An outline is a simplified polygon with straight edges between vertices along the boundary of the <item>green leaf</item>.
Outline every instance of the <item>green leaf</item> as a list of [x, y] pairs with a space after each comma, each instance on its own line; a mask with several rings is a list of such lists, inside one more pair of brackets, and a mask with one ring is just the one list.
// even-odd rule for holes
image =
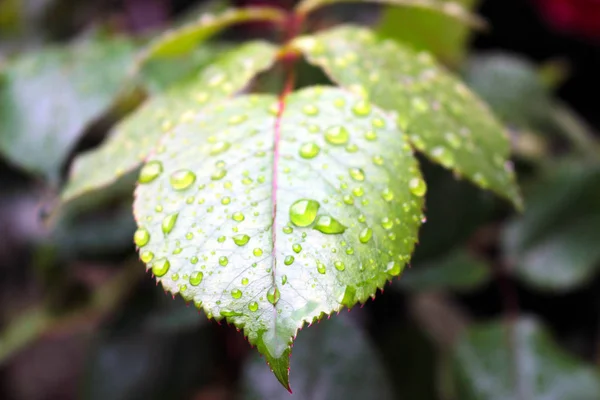
[[443, 289], [448, 290], [466, 291], [474, 289], [490, 280], [490, 267], [483, 262], [474, 257], [464, 250], [458, 250], [438, 259], [413, 265], [396, 284], [397, 287], [405, 288], [411, 291], [426, 291]]
[[80, 42], [64, 47], [53, 47], [22, 55], [7, 64], [0, 79], [0, 150], [10, 162], [31, 172], [43, 175], [56, 182], [62, 164], [88, 124], [107, 110], [124, 84], [129, 64], [135, 49], [131, 41], [123, 39], [113, 39], [88, 42]]
[[539, 129], [546, 129], [552, 125], [552, 102], [551, 93], [543, 83], [534, 65], [522, 58], [502, 53], [492, 53], [474, 57], [470, 59], [465, 70], [465, 82], [490, 105], [496, 114], [507, 124], [515, 125], [520, 128]]
[[600, 388], [600, 378], [596, 369], [579, 361], [559, 348], [540, 324], [530, 318], [522, 318], [510, 328], [505, 324], [498, 322], [471, 327], [461, 339], [454, 350], [454, 373], [458, 391], [456, 398], [463, 400], [502, 400], [506, 399], [551, 400], [572, 400], [597, 398]]
[[356, 93], [367, 97], [374, 103], [385, 109], [396, 113], [399, 125], [408, 135], [412, 144], [419, 150], [436, 162], [471, 180], [481, 187], [487, 188], [512, 201], [520, 209], [521, 201], [514, 179], [512, 164], [508, 163], [509, 144], [502, 127], [495, 119], [486, 106], [456, 78], [437, 65], [428, 53], [417, 53], [390, 40], [379, 40], [370, 30], [357, 27], [344, 26], [315, 35], [298, 38], [293, 45], [305, 53], [311, 63], [322, 67], [332, 80]]
[[256, 74], [269, 68], [275, 60], [277, 48], [265, 42], [258, 41], [248, 43], [222, 56], [201, 72], [197, 78], [190, 82], [184, 82], [170, 89], [163, 95], [152, 98], [130, 116], [117, 125], [102, 146], [78, 157], [72, 166], [70, 178], [62, 194], [62, 201], [69, 201], [87, 192], [98, 190], [113, 183], [126, 173], [139, 167], [143, 161], [155, 147], [161, 135], [172, 130], [177, 124], [188, 119], [210, 102], [230, 96], [244, 88]]
[[155, 39], [140, 56], [138, 60], [138, 65], [140, 66], [147, 61], [156, 58], [170, 58], [184, 55], [192, 51], [203, 41], [230, 26], [239, 23], [257, 21], [271, 21], [274, 23], [281, 23], [285, 21], [286, 17], [285, 13], [276, 8], [262, 7], [248, 7], [250, 8], [234, 9], [228, 10], [219, 15], [204, 14], [196, 21], [174, 29], [167, 32]]
[[[302, 399], [335, 399], [358, 400], [373, 398], [382, 400], [394, 398], [386, 372], [377, 353], [362, 330], [346, 314], [322, 321], [303, 334], [294, 345], [295, 355], [291, 361], [291, 367], [295, 372], [294, 398]], [[268, 379], [268, 373], [259, 357], [252, 357], [244, 367], [244, 389], [242, 399], [270, 400], [289, 399], [290, 395], [273, 380]]]
[[400, 274], [414, 247], [422, 217], [421, 210], [426, 187], [410, 147], [392, 119], [370, 104], [343, 90], [318, 86], [292, 94], [287, 99], [283, 116], [279, 120], [277, 98], [269, 95], [246, 96], [226, 101], [193, 115], [164, 137], [159, 150], [142, 169], [133, 212], [139, 227], [136, 236], [141, 255], [166, 290], [193, 301], [211, 317], [228, 321], [244, 331], [250, 341], [266, 358], [278, 379], [287, 387], [290, 345], [299, 328], [332, 312], [364, 302], [390, 279]]
[[597, 166], [565, 164], [554, 170], [546, 172], [527, 193], [528, 210], [521, 216], [509, 222], [502, 234], [502, 248], [507, 264], [512, 265], [517, 276], [529, 284], [540, 289], [551, 290], [569, 290], [585, 283], [597, 273], [600, 261], [600, 229], [600, 201], [600, 168]]
[[[416, 50], [425, 50], [430, 52], [445, 63], [452, 66], [460, 66], [467, 52], [470, 35], [470, 28], [458, 20], [428, 9], [390, 7], [385, 10], [377, 31], [381, 35], [409, 45]], [[473, 9], [478, 0], [460, 0], [456, 1], [466, 10]]]
[[457, 2], [451, 1], [427, 0], [303, 0], [296, 8], [297, 12], [304, 15], [308, 14], [319, 8], [330, 5], [344, 3], [374, 3], [385, 4], [410, 8], [430, 10], [435, 11], [477, 27], [482, 27], [486, 24], [476, 16], [464, 9], [462, 5]]

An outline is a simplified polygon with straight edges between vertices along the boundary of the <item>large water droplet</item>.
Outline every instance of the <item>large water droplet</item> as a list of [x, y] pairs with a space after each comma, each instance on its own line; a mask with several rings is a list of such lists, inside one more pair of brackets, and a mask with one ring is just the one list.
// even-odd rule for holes
[[154, 258], [154, 254], [152, 252], [148, 251], [145, 251], [141, 253], [140, 258], [144, 263], [148, 263]]
[[242, 313], [227, 309], [223, 309], [221, 310], [220, 311], [220, 315], [224, 317], [228, 317], [239, 316], [243, 315]]
[[174, 190], [184, 190], [190, 187], [194, 183], [196, 179], [196, 175], [192, 171], [188, 170], [179, 170], [172, 173], [170, 177], [170, 183]]
[[155, 179], [161, 174], [163, 170], [162, 163], [159, 161], [150, 161], [145, 164], [142, 168], [139, 175], [138, 182], [142, 184], [149, 183]]
[[318, 261], [317, 262], [317, 271], [321, 274], [325, 274], [326, 272], [326, 266], [322, 263]]
[[250, 239], [250, 238], [248, 235], [244, 234], [240, 234], [232, 237], [233, 240], [235, 244], [239, 246], [243, 246], [247, 244]]
[[302, 250], [302, 246], [299, 244], [294, 244], [292, 247], [293, 251], [296, 253], [300, 253]]
[[310, 116], [314, 116], [319, 114], [319, 110], [317, 106], [310, 104], [306, 105], [302, 109], [305, 114]]
[[149, 241], [150, 239], [150, 235], [148, 230], [144, 228], [140, 228], [135, 231], [134, 236], [134, 242], [138, 247], [142, 247], [146, 245]]
[[285, 257], [284, 262], [285, 265], [289, 265], [293, 264], [294, 260], [294, 256], [289, 255]]
[[371, 112], [371, 106], [369, 102], [365, 100], [360, 100], [353, 106], [352, 110], [354, 114], [360, 117], [364, 117], [369, 115]]
[[381, 219], [381, 224], [384, 229], [389, 230], [393, 228], [394, 222], [390, 219], [391, 218], [385, 217]]
[[335, 263], [334, 261], [334, 267], [339, 271], [344, 271], [345, 269], [345, 265], [344, 263], [340, 261], [336, 261]]
[[258, 303], [256, 302], [252, 302], [248, 304], [248, 309], [252, 312], [256, 312], [258, 309]]
[[227, 266], [229, 261], [227, 257], [223, 256], [219, 257], [219, 264], [222, 266]]
[[193, 286], [197, 286], [202, 282], [203, 278], [203, 273], [200, 271], [196, 271], [192, 273], [189, 279], [190, 284]]
[[211, 180], [219, 180], [225, 177], [227, 173], [227, 170], [222, 168], [219, 169], [218, 169], [212, 174], [211, 175]]
[[245, 218], [244, 214], [240, 212], [236, 212], [232, 215], [232, 219], [235, 221], [240, 222], [244, 220]]
[[394, 194], [391, 190], [390, 188], [386, 188], [382, 191], [381, 195], [383, 199], [387, 202], [391, 202], [394, 198]]
[[153, 263], [152, 267], [152, 271], [155, 276], [157, 277], [161, 277], [165, 275], [168, 271], [170, 267], [170, 263], [166, 258], [162, 258], [162, 259], [157, 260]]
[[316, 144], [312, 142], [310, 142], [302, 145], [299, 150], [299, 155], [303, 158], [307, 159], [311, 159], [315, 157], [319, 154], [320, 150], [320, 147]]
[[325, 132], [325, 138], [328, 143], [335, 145], [342, 145], [348, 142], [350, 136], [348, 131], [345, 127], [341, 126], [335, 126], [328, 128]]
[[409, 185], [410, 191], [416, 196], [420, 197], [424, 196], [427, 190], [427, 187], [425, 182], [422, 178], [415, 177], [410, 180]]
[[234, 289], [231, 291], [231, 295], [234, 299], [238, 299], [242, 297], [242, 291], [238, 289]]
[[212, 145], [209, 151], [209, 155], [215, 156], [225, 152], [226, 151], [231, 147], [230, 143], [225, 141], [221, 141]]
[[353, 179], [356, 181], [364, 181], [365, 177], [364, 171], [362, 169], [358, 168], [350, 168], [349, 171], [349, 173], [352, 179]]
[[270, 303], [274, 305], [277, 304], [278, 301], [280, 297], [280, 293], [277, 287], [274, 286], [269, 289], [267, 293], [267, 299]]
[[402, 270], [402, 265], [399, 263], [392, 261], [387, 264], [385, 272], [389, 274], [389, 275], [396, 276], [400, 275], [400, 274]]
[[258, 257], [262, 255], [263, 254], [263, 250], [259, 248], [255, 248], [253, 251], [254, 256]]
[[359, 240], [361, 243], [365, 243], [369, 242], [372, 236], [372, 229], [367, 227], [368, 228], [364, 228], [359, 234]]
[[320, 215], [317, 220], [314, 229], [326, 234], [339, 234], [343, 233], [346, 229], [346, 227], [333, 217], [324, 215]]
[[316, 218], [320, 205], [317, 201], [308, 199], [303, 199], [297, 201], [293, 203], [289, 210], [289, 215], [291, 222], [295, 225], [300, 227], [304, 227], [308, 226], [314, 222]]
[[178, 218], [179, 213], [175, 213], [167, 216], [162, 220], [162, 230], [164, 234], [166, 234], [170, 233], [173, 229], [175, 225]]

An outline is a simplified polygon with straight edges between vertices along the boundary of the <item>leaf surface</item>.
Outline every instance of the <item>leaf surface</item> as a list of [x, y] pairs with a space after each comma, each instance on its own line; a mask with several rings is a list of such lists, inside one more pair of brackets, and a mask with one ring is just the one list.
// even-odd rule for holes
[[[460, 21], [445, 14], [436, 12], [434, 10], [409, 7], [388, 7], [384, 12], [377, 31], [380, 35], [391, 38], [400, 43], [408, 44], [416, 50], [425, 50], [430, 52], [447, 65], [460, 66], [467, 52], [471, 32], [470, 27]], [[474, 0], [459, 0], [460, 5], [466, 10], [472, 10], [478, 1]]]
[[499, 322], [470, 327], [453, 351], [454, 365], [454, 375], [458, 389], [457, 398], [468, 400], [500, 400], [520, 398], [534, 400], [572, 400], [597, 398], [600, 388], [600, 377], [596, 369], [583, 363], [560, 349], [538, 322], [529, 318], [522, 318], [512, 326], [512, 333], [506, 325]]
[[480, 27], [485, 26], [484, 22], [464, 8], [459, 2], [434, 0], [304, 0], [297, 6], [296, 10], [301, 14], [307, 14], [312, 12], [317, 9], [325, 6], [343, 3], [375, 3], [412, 8], [430, 10], [438, 12], [457, 19], [469, 24]]
[[521, 280], [537, 288], [547, 290], [570, 290], [587, 282], [597, 273], [600, 261], [600, 229], [600, 170], [598, 166], [565, 163], [554, 169], [546, 172], [527, 192], [527, 202], [531, 205], [524, 214], [509, 221], [502, 233], [502, 247], [505, 261], [514, 268], [514, 272]]
[[196, 21], [174, 29], [167, 32], [157, 38], [143, 51], [138, 60], [139, 66], [151, 59], [170, 58], [183, 55], [192, 51], [203, 41], [230, 26], [239, 23], [257, 21], [271, 21], [278, 23], [285, 21], [286, 15], [280, 10], [275, 8], [265, 7], [247, 7], [249, 8], [231, 9], [226, 11], [216, 16], [209, 14], [204, 14]]
[[502, 127], [496, 120], [485, 105], [456, 78], [435, 63], [429, 53], [417, 53], [390, 40], [379, 40], [376, 35], [367, 29], [349, 26], [343, 26], [315, 35], [298, 38], [293, 45], [304, 52], [310, 62], [323, 68], [332, 80], [356, 93], [367, 97], [375, 104], [397, 114], [398, 125], [407, 133], [412, 144], [431, 159], [452, 170], [457, 174], [465, 176], [481, 187], [489, 189], [512, 201], [517, 207], [521, 208], [521, 199], [514, 181], [512, 165], [508, 160], [510, 147]]
[[107, 110], [124, 84], [128, 66], [136, 49], [133, 43], [125, 39], [113, 39], [88, 42], [79, 42], [69, 46], [48, 48], [23, 55], [7, 63], [0, 77], [0, 150], [10, 162], [33, 173], [43, 175], [52, 180], [57, 181], [60, 167], [88, 124]]
[[128, 172], [138, 168], [157, 143], [161, 135], [171, 130], [180, 122], [190, 118], [198, 111], [211, 102], [230, 96], [244, 88], [256, 74], [269, 68], [275, 60], [276, 48], [265, 42], [250, 42], [223, 55], [199, 74], [193, 81], [182, 83], [170, 89], [163, 95], [153, 97], [132, 114], [115, 127], [106, 141], [102, 146], [76, 158], [72, 167], [69, 181], [62, 194], [63, 201], [68, 201], [87, 192], [100, 189], [115, 182]]
[[[303, 399], [331, 399], [362, 400], [366, 398], [373, 398], [384, 400], [394, 398], [390, 383], [377, 351], [369, 341], [365, 332], [347, 315], [341, 315], [317, 323], [301, 335], [294, 345], [295, 353], [291, 361], [291, 368], [294, 372], [294, 396]], [[279, 385], [273, 379], [269, 379], [268, 373], [259, 357], [249, 357], [244, 373], [244, 388], [242, 398], [249, 400], [270, 400], [289, 399], [290, 395]]]
[[278, 119], [279, 106], [275, 97], [268, 95], [244, 96], [221, 103], [194, 115], [164, 136], [159, 149], [142, 168], [133, 211], [139, 226], [136, 236], [141, 256], [166, 290], [193, 301], [211, 317], [226, 320], [243, 330], [248, 339], [266, 358], [278, 379], [287, 388], [290, 345], [299, 328], [332, 312], [364, 302], [390, 279], [400, 274], [413, 250], [422, 217], [421, 210], [426, 187], [411, 148], [390, 117], [353, 94], [335, 88], [317, 87], [296, 92], [287, 98], [283, 115]]

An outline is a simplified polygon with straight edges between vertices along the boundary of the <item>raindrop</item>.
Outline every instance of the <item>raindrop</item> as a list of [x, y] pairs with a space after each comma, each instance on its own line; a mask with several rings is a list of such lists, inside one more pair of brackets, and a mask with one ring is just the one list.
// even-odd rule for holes
[[152, 270], [153, 274], [157, 277], [161, 277], [165, 275], [168, 271], [170, 267], [170, 263], [165, 257], [154, 262], [152, 266]]
[[371, 112], [371, 107], [370, 103], [365, 100], [361, 100], [355, 104], [352, 109], [353, 113], [359, 117], [363, 117], [368, 116]]
[[293, 228], [288, 225], [287, 225], [283, 227], [282, 230], [285, 234], [291, 234], [293, 232]]
[[146, 245], [149, 241], [150, 239], [150, 235], [147, 229], [143, 228], [140, 228], [135, 231], [134, 236], [134, 242], [138, 247], [142, 247]]
[[359, 234], [359, 240], [361, 243], [365, 243], [369, 242], [372, 236], [372, 229], [367, 227], [368, 228], [364, 228]]
[[227, 257], [223, 256], [221, 256], [220, 258], [219, 256], [219, 261], [218, 261], [221, 266], [227, 266], [229, 261]]
[[227, 172], [225, 169], [221, 168], [219, 169], [217, 169], [211, 176], [211, 180], [219, 180], [225, 177], [227, 173]]
[[258, 257], [262, 255], [263, 254], [263, 250], [259, 248], [255, 248], [253, 251], [254, 256]]
[[203, 273], [200, 271], [196, 271], [192, 273], [189, 279], [190, 284], [193, 286], [197, 286], [202, 282], [203, 278]]
[[377, 138], [377, 134], [375, 131], [371, 130], [368, 131], [364, 133], [365, 139], [366, 139], [370, 141], [375, 141]]
[[228, 142], [224, 141], [220, 141], [212, 145], [209, 151], [210, 156], [215, 156], [223, 153], [228, 150], [231, 146], [232, 145]]
[[393, 261], [392, 261], [387, 264], [385, 272], [389, 274], [389, 275], [396, 276], [400, 275], [402, 268], [401, 264]]
[[335, 261], [337, 262], [334, 262], [334, 267], [339, 271], [343, 271], [345, 270], [345, 266], [343, 262], [339, 261]]
[[322, 263], [318, 261], [317, 262], [317, 271], [321, 274], [325, 274], [326, 272], [326, 266]]
[[178, 218], [179, 213], [175, 213], [167, 216], [162, 220], [162, 230], [164, 234], [169, 234], [173, 229], [175, 225]]
[[159, 161], [150, 161], [145, 164], [142, 168], [139, 175], [138, 182], [142, 184], [149, 183], [156, 179], [163, 171], [162, 163]]
[[190, 187], [194, 183], [196, 179], [196, 175], [192, 172], [188, 170], [178, 170], [171, 174], [170, 179], [170, 183], [173, 188], [174, 189], [179, 191], [184, 190]]
[[231, 295], [234, 299], [238, 299], [242, 297], [242, 291], [238, 289], [234, 289], [231, 291]]
[[240, 212], [236, 212], [232, 215], [232, 219], [235, 221], [240, 222], [244, 220], [245, 218], [244, 214]]
[[346, 227], [333, 217], [329, 216], [322, 215], [318, 217], [314, 229], [326, 234], [339, 234], [343, 233], [346, 229]]
[[319, 110], [317, 106], [310, 104], [306, 105], [302, 109], [305, 115], [314, 116], [319, 114]]
[[386, 217], [385, 217], [381, 220], [381, 224], [384, 229], [388, 230], [392, 229], [394, 224], [392, 220], [390, 218]]
[[249, 281], [248, 278], [244, 277], [243, 279], [242, 277], [241, 284], [245, 286], [248, 285]]
[[250, 239], [250, 238], [248, 235], [244, 234], [240, 234], [232, 237], [233, 240], [235, 244], [239, 246], [243, 246], [247, 244]]
[[294, 260], [295, 260], [294, 256], [289, 255], [287, 256], [286, 256], [284, 260], [284, 264], [289, 266], [289, 265], [293, 264]]
[[352, 196], [348, 195], [344, 195], [343, 198], [344, 203], [348, 205], [350, 205], [354, 204], [354, 198]]
[[320, 150], [320, 147], [316, 144], [312, 142], [310, 142], [302, 145], [299, 150], [299, 155], [303, 158], [307, 159], [311, 159], [315, 157], [319, 154]]
[[349, 171], [349, 173], [352, 179], [353, 179], [356, 181], [364, 181], [365, 177], [364, 171], [362, 169], [358, 168], [350, 168]]
[[281, 281], [283, 286], [284, 285], [287, 283], [288, 279], [287, 275], [283, 275]]
[[325, 138], [328, 143], [335, 145], [342, 145], [348, 142], [350, 136], [348, 131], [345, 127], [341, 126], [335, 126], [328, 128], [325, 132]]
[[142, 262], [146, 263], [150, 262], [154, 257], [154, 255], [152, 252], [148, 251], [143, 251], [145, 252], [142, 252], [140, 257]]
[[270, 288], [267, 293], [267, 299], [271, 304], [275, 305], [278, 301], [280, 297], [280, 293], [277, 287], [274, 286]]
[[292, 204], [289, 210], [289, 215], [291, 222], [295, 225], [300, 227], [304, 227], [308, 226], [314, 222], [316, 218], [320, 205], [317, 201], [308, 199], [304, 199], [296, 201]]
[[252, 302], [248, 304], [248, 309], [252, 312], [256, 312], [258, 309], [258, 303], [256, 302]]
[[391, 202], [394, 198], [394, 194], [391, 190], [390, 188], [386, 188], [382, 191], [381, 195], [383, 199], [387, 202]]
[[424, 196], [427, 190], [427, 187], [425, 182], [422, 178], [415, 177], [410, 180], [409, 185], [410, 191], [416, 196], [420, 197]]

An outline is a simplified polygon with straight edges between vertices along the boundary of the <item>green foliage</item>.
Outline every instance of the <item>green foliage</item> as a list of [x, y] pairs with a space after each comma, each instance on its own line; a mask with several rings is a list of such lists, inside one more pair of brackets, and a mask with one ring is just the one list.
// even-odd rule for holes
[[509, 151], [509, 144], [502, 127], [493, 117], [485, 105], [459, 81], [436, 64], [428, 53], [416, 53], [390, 40], [380, 40], [368, 29], [346, 26], [312, 36], [301, 37], [295, 41], [295, 46], [305, 53], [310, 62], [322, 67], [334, 81], [360, 95], [368, 97], [373, 103], [396, 114], [399, 125], [407, 134], [412, 145], [434, 161], [468, 178], [480, 186], [491, 190], [512, 201], [518, 208], [522, 207], [520, 196], [514, 182], [512, 164], [507, 162]]
[[63, 162], [89, 124], [102, 115], [112, 103], [126, 81], [127, 70], [136, 47], [127, 39], [100, 40], [76, 42], [68, 47], [56, 47], [26, 54], [7, 63], [0, 77], [0, 150], [10, 162], [36, 174], [42, 175], [56, 183]]
[[[384, 13], [377, 31], [382, 36], [391, 38], [400, 43], [406, 44], [419, 51], [429, 51], [446, 64], [453, 66], [460, 65], [466, 55], [470, 33], [469, 26], [456, 19], [429, 9], [389, 7]], [[459, 0], [458, 2], [466, 9], [473, 9], [478, 0]]]
[[[341, 0], [306, 0], [290, 15], [271, 8], [238, 9], [207, 17], [161, 35], [133, 59], [133, 45], [127, 42], [99, 58], [93, 45], [72, 59], [31, 73], [33, 66], [11, 64], [0, 92], [0, 126], [24, 135], [0, 135], [3, 150], [27, 167], [56, 177], [58, 168], [86, 125], [112, 103], [124, 83], [144, 86], [150, 98], [113, 128], [103, 145], [76, 158], [61, 197], [64, 204], [89, 193], [97, 197], [125, 184], [141, 165], [133, 204], [137, 229], [133, 238], [143, 261], [165, 290], [191, 301], [211, 318], [234, 324], [265, 357], [277, 379], [288, 389], [291, 345], [301, 327], [375, 297], [387, 282], [400, 275], [411, 258], [422, 222], [427, 186], [414, 153], [416, 149], [451, 172], [522, 206], [509, 158], [509, 144], [502, 127], [480, 100], [427, 53], [414, 51], [406, 45], [383, 39], [367, 28], [346, 26], [296, 38], [295, 31], [312, 10]], [[302, 373], [299, 393], [309, 399], [314, 382], [311, 369], [327, 371], [328, 397], [363, 398], [362, 389], [379, 398], [393, 398], [364, 335], [346, 322], [336, 319], [304, 336], [314, 352], [303, 351], [292, 361]], [[488, 266], [457, 249], [450, 258], [423, 268], [398, 285], [413, 291], [440, 289], [470, 289], [489, 278]], [[260, 40], [231, 49], [214, 43], [198, 48], [207, 39], [234, 24], [262, 20], [289, 34], [289, 42], [279, 46]], [[296, 59], [301, 56], [326, 72], [335, 86], [312, 86], [294, 92], [293, 70]], [[373, 1], [434, 10], [474, 25], [479, 21], [455, 3], [420, 0]], [[276, 96], [247, 89], [258, 74], [268, 71], [278, 61], [286, 71], [285, 89]], [[38, 87], [45, 76], [60, 76], [65, 90], [47, 98], [14, 85]], [[67, 133], [61, 137], [59, 150], [48, 149], [44, 139], [58, 126]], [[190, 313], [163, 318], [168, 326], [188, 325]], [[25, 118], [32, 103], [49, 117], [35, 119], [35, 127]], [[95, 76], [88, 71], [98, 71], [89, 92], [81, 93], [78, 80]], [[107, 368], [99, 359], [90, 368], [92, 377], [105, 376]], [[267, 387], [257, 388], [259, 398], [278, 398], [281, 394]], [[60, 103], [62, 94], [70, 92], [63, 116], [49, 106]], [[367, 374], [357, 375], [356, 360], [373, 365]], [[23, 157], [23, 152], [51, 152], [53, 157]], [[138, 382], [127, 382], [121, 392], [134, 391]], [[441, 253], [456, 244], [453, 233]], [[262, 375], [253, 364], [248, 370], [249, 376]], [[50, 51], [72, 54], [72, 48]], [[51, 116], [59, 125], [47, 123]], [[118, 342], [112, 351], [121, 352]], [[86, 50], [97, 57], [88, 59]]]
[[233, 95], [244, 88], [257, 73], [269, 67], [275, 59], [275, 47], [265, 42], [250, 42], [221, 56], [194, 78], [172, 87], [163, 94], [153, 97], [115, 127], [106, 142], [100, 147], [78, 157], [72, 167], [70, 179], [62, 195], [63, 201], [68, 201], [87, 192], [98, 190], [117, 181], [125, 174], [139, 167], [143, 161], [155, 147], [162, 134], [171, 130], [178, 122], [191, 117], [210, 102]]
[[534, 400], [541, 399], [564, 400], [595, 399], [600, 391], [600, 382], [598, 374], [591, 366], [585, 365], [563, 351], [556, 345], [538, 322], [529, 318], [523, 318], [507, 325], [498, 322], [472, 327], [466, 332], [453, 350], [454, 366], [453, 370], [457, 391], [457, 398], [468, 400], [492, 400], [524, 398]]
[[425, 188], [410, 147], [392, 120], [370, 104], [356, 96], [334, 88], [315, 87], [295, 93], [286, 98], [285, 113], [278, 119], [277, 99], [273, 96], [242, 97], [214, 105], [179, 125], [161, 140], [160, 149], [142, 168], [134, 209], [139, 228], [141, 255], [166, 289], [192, 300], [210, 316], [226, 319], [242, 328], [249, 339], [266, 357], [278, 378], [286, 385], [291, 340], [302, 325], [341, 308], [364, 302], [390, 279], [400, 274], [413, 249], [421, 219], [421, 210]]
[[[394, 398], [390, 382], [387, 378], [379, 356], [365, 333], [346, 314], [322, 321], [300, 336], [294, 346], [295, 354], [291, 361], [291, 369], [297, 371], [294, 388], [294, 397], [305, 399], [321, 398], [325, 399], [340, 398], [351, 400], [359, 400], [367, 398], [386, 400]], [[245, 368], [244, 385], [241, 398], [249, 400], [270, 400], [289, 399], [290, 395], [282, 390], [276, 382], [268, 377], [268, 373], [259, 357], [250, 357]], [[257, 385], [258, 381], [266, 384]]]
[[529, 208], [522, 216], [515, 218], [507, 225], [503, 233], [503, 241], [504, 253], [508, 263], [513, 266], [516, 274], [530, 285], [547, 290], [569, 290], [583, 284], [597, 272], [600, 260], [600, 249], [598, 245], [600, 238], [600, 201], [600, 169], [597, 165], [591, 166], [565, 162], [561, 167], [547, 172], [528, 190], [526, 198]]

